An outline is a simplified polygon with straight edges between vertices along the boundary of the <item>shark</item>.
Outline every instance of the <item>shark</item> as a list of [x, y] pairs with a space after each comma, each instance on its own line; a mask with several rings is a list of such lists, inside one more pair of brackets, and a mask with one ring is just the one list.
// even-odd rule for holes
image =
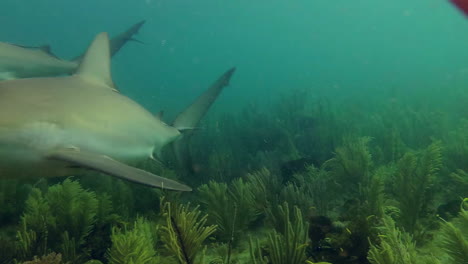
[[48, 177], [78, 175], [82, 170], [91, 170], [148, 186], [177, 191], [191, 191], [190, 187], [182, 183], [159, 176], [130, 165], [138, 160], [152, 158], [160, 153], [164, 147], [184, 138], [184, 131], [191, 131], [193, 125], [198, 123], [208, 109], [214, 102], [223, 88], [228, 85], [236, 68], [229, 69], [216, 80], [213, 85], [177, 116], [171, 126], [167, 124], [134, 101], [118, 91], [112, 79], [110, 66], [111, 50], [107, 33], [100, 33], [95, 38], [82, 58], [79, 66], [74, 74], [67, 76], [30, 78], [0, 81], [0, 178], [23, 177]]
[[[57, 76], [71, 74], [75, 72], [80, 64], [83, 54], [71, 60], [62, 59], [53, 54], [49, 45], [38, 47], [30, 47], [13, 44], [5, 42], [0, 42], [0, 80], [6, 80], [24, 78]], [[133, 25], [125, 31], [112, 38], [110, 42], [110, 50], [112, 57], [129, 41], [138, 41], [132, 37], [139, 32], [145, 21], [143, 20]]]

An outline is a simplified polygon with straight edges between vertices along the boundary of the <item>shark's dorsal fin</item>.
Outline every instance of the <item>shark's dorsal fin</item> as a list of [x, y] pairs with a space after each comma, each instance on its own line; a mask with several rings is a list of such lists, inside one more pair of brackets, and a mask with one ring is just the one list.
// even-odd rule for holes
[[89, 47], [84, 56], [80, 64], [76, 74], [85, 79], [97, 83], [104, 84], [110, 88], [115, 89], [111, 76], [110, 61], [110, 54], [109, 41], [108, 34], [104, 32], [97, 35]]
[[16, 46], [22, 48], [33, 50], [38, 50], [45, 53], [58, 59], [61, 59], [53, 53], [50, 45], [49, 44], [38, 46], [29, 46], [12, 43], [4, 42], [10, 45]]
[[46, 44], [46, 45], [39, 46], [38, 49], [51, 56], [57, 59], [61, 59], [53, 53], [50, 45]]

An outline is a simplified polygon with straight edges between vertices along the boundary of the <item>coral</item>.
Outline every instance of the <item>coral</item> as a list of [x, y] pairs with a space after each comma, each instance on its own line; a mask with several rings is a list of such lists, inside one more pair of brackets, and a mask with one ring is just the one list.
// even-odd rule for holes
[[190, 208], [190, 204], [184, 205], [176, 205], [166, 201], [163, 206], [163, 215], [165, 219], [165, 224], [162, 228], [162, 240], [165, 244], [165, 248], [176, 258], [179, 264], [188, 264], [203, 263], [203, 241], [216, 231], [216, 225], [205, 226], [207, 219], [207, 215], [202, 216], [198, 206], [192, 209]]

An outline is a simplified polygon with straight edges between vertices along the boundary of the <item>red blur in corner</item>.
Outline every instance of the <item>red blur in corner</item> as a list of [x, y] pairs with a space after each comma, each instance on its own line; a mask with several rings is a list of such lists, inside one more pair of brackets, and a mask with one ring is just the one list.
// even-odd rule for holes
[[450, 0], [450, 2], [460, 9], [464, 14], [468, 16], [468, 0]]

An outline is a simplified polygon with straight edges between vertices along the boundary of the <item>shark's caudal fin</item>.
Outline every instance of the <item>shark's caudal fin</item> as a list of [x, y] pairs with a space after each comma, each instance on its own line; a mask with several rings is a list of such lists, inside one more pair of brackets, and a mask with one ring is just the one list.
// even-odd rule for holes
[[176, 128], [183, 132], [183, 137], [173, 143], [173, 149], [176, 160], [179, 166], [193, 172], [193, 168], [189, 152], [189, 139], [193, 131], [221, 92], [224, 87], [228, 85], [231, 78], [236, 69], [235, 67], [227, 71], [189, 106], [176, 117], [172, 125]]
[[[141, 42], [133, 38], [134, 35], [138, 33], [140, 29], [146, 21], [144, 20], [143, 20], [133, 25], [125, 31], [112, 38], [110, 41], [110, 55], [111, 57], [118, 53], [118, 52], [128, 41], [132, 41]], [[73, 61], [77, 61], [77, 62], [81, 61], [84, 55], [85, 54], [83, 54], [79, 56], [74, 58]]]
[[138, 33], [140, 29], [146, 21], [144, 20], [143, 20], [135, 24], [124, 32], [114, 37], [110, 40], [110, 46], [111, 56], [113, 56], [129, 41], [133, 41], [137, 42], [142, 43], [142, 42], [134, 38], [133, 36]]
[[192, 128], [196, 127], [199, 122], [203, 117], [213, 103], [221, 92], [224, 87], [228, 85], [231, 78], [236, 69], [237, 68], [232, 68], [227, 71], [201, 95], [188, 107], [177, 116], [174, 121], [172, 125], [179, 129], [183, 129]]

